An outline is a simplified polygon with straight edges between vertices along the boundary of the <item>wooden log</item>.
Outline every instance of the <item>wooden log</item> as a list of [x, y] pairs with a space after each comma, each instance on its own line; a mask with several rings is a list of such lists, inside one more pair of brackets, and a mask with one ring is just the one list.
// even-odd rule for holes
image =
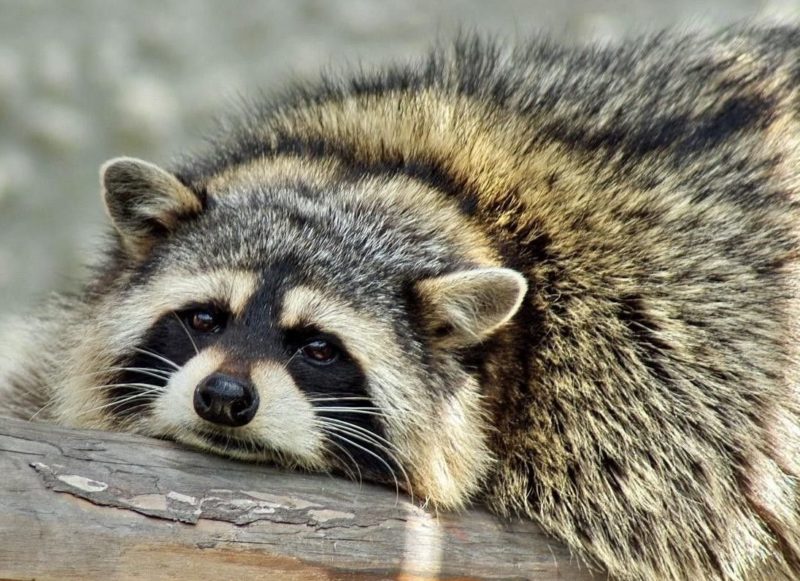
[[240, 463], [188, 450], [174, 443], [125, 434], [73, 430], [57, 426], [0, 418], [0, 579], [77, 580], [271, 579], [492, 579], [581, 580], [606, 578], [573, 559], [567, 550], [529, 521], [502, 521], [479, 507], [460, 514], [430, 512], [394, 490], [326, 475], [289, 472], [267, 466]]

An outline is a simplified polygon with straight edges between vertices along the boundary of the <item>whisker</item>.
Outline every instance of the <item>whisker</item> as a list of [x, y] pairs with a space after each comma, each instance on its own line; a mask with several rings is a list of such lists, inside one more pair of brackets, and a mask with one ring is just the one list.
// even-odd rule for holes
[[91, 408], [87, 410], [81, 410], [78, 414], [78, 416], [82, 416], [126, 403], [139, 399], [148, 398], [153, 395], [163, 393], [162, 389], [158, 388], [139, 392], [133, 395], [111, 401], [105, 404]]
[[363, 483], [361, 471], [359, 466], [354, 457], [347, 451], [348, 450], [330, 438], [327, 442], [335, 446], [348, 457], [353, 466], [356, 470], [358, 474], [358, 478], [356, 478], [354, 473], [345, 465], [346, 473], [351, 480], [358, 481], [360, 486]]
[[159, 373], [158, 370], [143, 368], [133, 367], [135, 368], [120, 368], [120, 370], [128, 371], [132, 372], [137, 373], [158, 379], [169, 380], [172, 374], [173, 373], [167, 372], [163, 372]]
[[373, 444], [385, 446], [392, 450], [396, 450], [394, 445], [383, 437], [360, 426], [334, 418], [323, 418], [325, 422], [329, 422], [335, 425], [341, 426], [355, 431], [363, 435], [365, 440], [370, 440]]
[[28, 418], [28, 421], [32, 421], [41, 413], [45, 410], [51, 407], [55, 404], [57, 400], [52, 396], [47, 402]]
[[194, 340], [189, 331], [185, 325], [183, 321], [177, 313], [173, 311], [172, 313], [178, 321], [184, 331], [189, 339], [194, 349], [196, 354], [199, 355], [199, 350]]
[[131, 413], [139, 410], [144, 408], [153, 401], [146, 399], [140, 403], [136, 403], [127, 407], [126, 409], [126, 413]]
[[[399, 460], [394, 452], [398, 452], [395, 446], [380, 436], [362, 428], [359, 426], [330, 418], [318, 418], [316, 421], [322, 428], [349, 435], [367, 444], [371, 444], [377, 449], [385, 453], [397, 466], [402, 473], [410, 493], [412, 489], [410, 479], [402, 464]], [[396, 484], [399, 486], [394, 471], [390, 469]]]
[[[342, 432], [336, 429], [332, 426], [326, 426], [334, 432], [330, 434], [332, 437], [336, 437], [340, 439], [344, 442], [368, 454], [376, 459], [384, 465], [392, 476], [396, 490], [397, 500], [399, 501], [400, 486], [395, 473], [391, 466], [382, 458], [377, 454], [361, 445], [342, 435]], [[347, 434], [350, 436], [357, 437], [353, 434]]]
[[370, 401], [371, 398], [363, 396], [353, 396], [349, 397], [323, 397], [319, 398], [311, 397], [306, 400], [312, 403], [330, 401], [344, 401], [353, 400]]
[[81, 391], [88, 392], [106, 389], [110, 389], [119, 387], [124, 388], [124, 387], [139, 388], [152, 388], [164, 391], [165, 387], [147, 383], [113, 383], [94, 386], [88, 386], [81, 389]]
[[[372, 402], [372, 398], [361, 396], [353, 396], [351, 397], [322, 397], [318, 398], [312, 397], [307, 398], [308, 403], [315, 403], [331, 401], [338, 401], [359, 400]], [[404, 410], [403, 413], [420, 419], [424, 419], [421, 413], [411, 410]], [[318, 409], [324, 410], [330, 408], [320, 407]], [[368, 406], [377, 409], [381, 409], [374, 406]]]
[[180, 370], [180, 366], [174, 362], [158, 354], [148, 350], [139, 347], [135, 347], [134, 350], [143, 354], [150, 356], [167, 364], [174, 368], [176, 370]]
[[73, 375], [74, 378], [83, 378], [97, 376], [106, 375], [112, 372], [124, 372], [129, 371], [144, 374], [163, 379], [167, 379], [171, 376], [173, 372], [156, 368], [134, 367], [128, 367], [120, 366], [118, 367], [109, 367], [102, 370]]
[[296, 356], [301, 353], [299, 349], [293, 353], [290, 357], [282, 366], [283, 371], [287, 371], [288, 373], [288, 367]]
[[[138, 390], [135, 394], [131, 394], [131, 396], [136, 395], [158, 393], [164, 393], [164, 389], [158, 386], [151, 386], [146, 388]], [[142, 387], [147, 384], [120, 384], [114, 387]], [[127, 398], [128, 396], [124, 396]]]
[[322, 407], [320, 408], [316, 408], [317, 413], [333, 412], [340, 413], [349, 413], [374, 416], [379, 417], [386, 417], [386, 414], [377, 408], [360, 408], [338, 407]]

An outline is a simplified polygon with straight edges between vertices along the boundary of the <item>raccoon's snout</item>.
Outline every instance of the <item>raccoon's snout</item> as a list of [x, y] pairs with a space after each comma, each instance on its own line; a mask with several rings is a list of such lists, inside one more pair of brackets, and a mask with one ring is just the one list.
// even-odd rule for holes
[[203, 380], [195, 389], [193, 401], [195, 411], [199, 416], [208, 421], [216, 424], [233, 427], [239, 427], [247, 424], [255, 417], [259, 404], [259, 395], [250, 381], [240, 379], [221, 373], [214, 373]]

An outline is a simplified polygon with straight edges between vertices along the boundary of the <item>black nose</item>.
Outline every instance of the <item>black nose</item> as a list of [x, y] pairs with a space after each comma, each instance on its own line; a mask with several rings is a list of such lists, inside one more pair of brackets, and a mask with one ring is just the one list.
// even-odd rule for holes
[[199, 416], [208, 421], [217, 424], [234, 427], [242, 426], [250, 422], [254, 417], [258, 408], [259, 400], [258, 394], [253, 385], [249, 382], [220, 373], [216, 373], [207, 377], [196, 387], [193, 401], [195, 410]]

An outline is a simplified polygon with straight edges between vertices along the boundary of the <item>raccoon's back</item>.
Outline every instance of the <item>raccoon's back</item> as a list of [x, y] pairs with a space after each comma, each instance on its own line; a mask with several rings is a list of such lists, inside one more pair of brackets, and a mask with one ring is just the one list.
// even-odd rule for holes
[[499, 431], [493, 445], [500, 462], [486, 492], [497, 510], [528, 514], [623, 577], [743, 578], [761, 556], [770, 554], [784, 571], [800, 571], [800, 546], [797, 492], [800, 416], [798, 396], [798, 190], [800, 186], [797, 114], [800, 35], [795, 29], [736, 30], [708, 38], [663, 35], [613, 48], [568, 49], [540, 41], [510, 53], [472, 38], [437, 52], [421, 65], [343, 80], [330, 80], [252, 109], [210, 155], [196, 159], [183, 170], [183, 179], [201, 188], [227, 167], [286, 156], [337, 164], [345, 178], [401, 174], [425, 182], [459, 204], [470, 223], [482, 226], [507, 265], [524, 273], [532, 285], [523, 311], [507, 331], [508, 341], [485, 357], [498, 359], [485, 376], [486, 399]]

